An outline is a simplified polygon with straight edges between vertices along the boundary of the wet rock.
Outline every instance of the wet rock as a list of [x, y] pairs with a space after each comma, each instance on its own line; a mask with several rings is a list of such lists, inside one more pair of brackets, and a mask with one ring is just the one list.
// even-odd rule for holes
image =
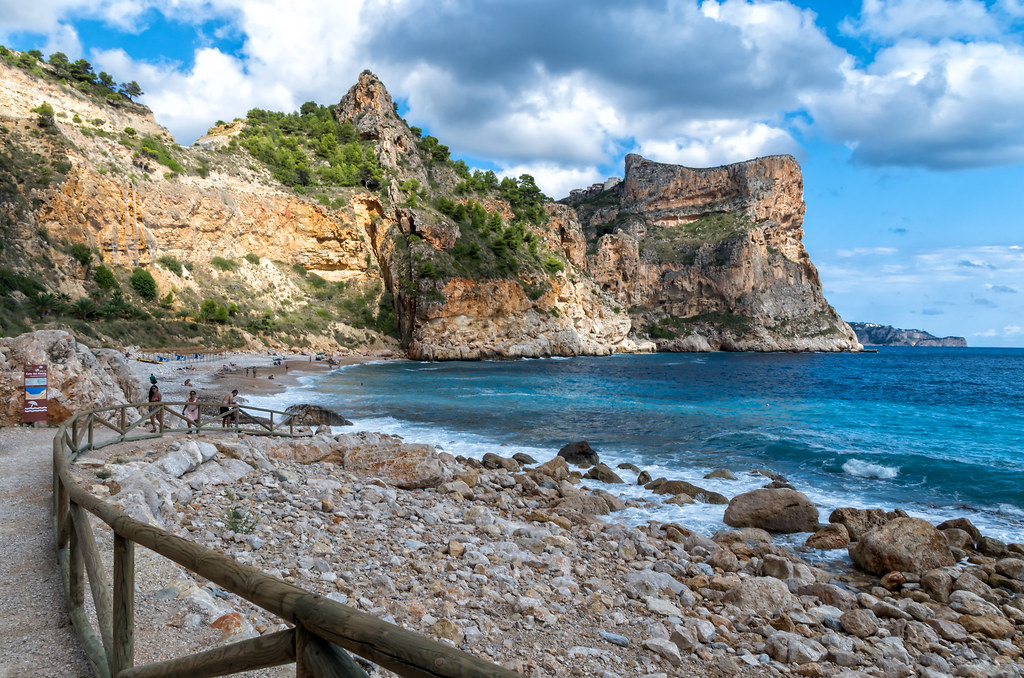
[[759, 489], [738, 495], [730, 501], [724, 516], [724, 523], [734, 527], [756, 527], [772, 532], [790, 533], [797, 532], [812, 532], [818, 529], [818, 511], [806, 496], [793, 490], [779, 489]]
[[516, 460], [509, 458], [505, 458], [490, 452], [483, 455], [481, 463], [485, 469], [494, 470], [501, 469], [514, 472], [520, 470], [520, 465]]
[[649, 473], [645, 470], [639, 473], [637, 479], [636, 484], [642, 486], [647, 484], [651, 482], [651, 477]]
[[953, 565], [954, 561], [946, 540], [938, 530], [925, 520], [914, 518], [897, 518], [862, 535], [860, 539], [849, 547], [849, 554], [856, 564], [867, 572], [881, 575], [895, 570], [917, 573], [921, 573], [934, 568]]
[[596, 480], [600, 482], [612, 484], [625, 482], [606, 465], [602, 463], [598, 463], [589, 469], [584, 478]]
[[736, 476], [728, 469], [717, 469], [709, 473], [704, 476], [705, 479], [717, 479], [736, 480]]
[[522, 452], [517, 453], [513, 454], [512, 459], [513, 459], [523, 466], [530, 466], [535, 465], [539, 462], [531, 456], [527, 454]]
[[729, 500], [722, 495], [699, 487], [685, 481], [675, 480], [666, 480], [652, 487], [647, 487], [657, 494], [661, 495], [668, 494], [675, 495], [684, 494], [688, 495], [698, 502], [712, 504], [727, 504]]
[[600, 462], [599, 455], [592, 448], [587, 441], [581, 441], [570, 443], [562, 447], [557, 454], [557, 456], [565, 459], [567, 463], [577, 466], [586, 468], [594, 465]]

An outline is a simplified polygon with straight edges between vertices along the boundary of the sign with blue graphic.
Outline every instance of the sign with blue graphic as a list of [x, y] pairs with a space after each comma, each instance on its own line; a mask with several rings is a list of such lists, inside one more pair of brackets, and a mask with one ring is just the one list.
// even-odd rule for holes
[[25, 365], [24, 372], [25, 398], [24, 402], [23, 421], [28, 422], [47, 421], [47, 365]]

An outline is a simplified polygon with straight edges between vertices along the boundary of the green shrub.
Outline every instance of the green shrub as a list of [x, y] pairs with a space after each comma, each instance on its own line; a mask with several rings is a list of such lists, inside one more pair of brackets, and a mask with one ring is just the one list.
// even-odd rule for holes
[[258, 255], [249, 253], [244, 256], [245, 260], [254, 265], [259, 265], [260, 259]]
[[81, 264], [87, 267], [90, 265], [93, 257], [93, 252], [87, 245], [80, 243], [75, 243], [70, 246], [68, 251], [71, 256]]
[[553, 275], [558, 273], [564, 271], [564, 265], [560, 260], [555, 257], [551, 256], [544, 261], [543, 266], [548, 273]]
[[129, 279], [129, 283], [133, 290], [142, 298], [148, 300], [152, 300], [156, 298], [157, 294], [157, 285], [151, 273], [143, 268], [136, 268]]
[[135, 137], [137, 133], [137, 131], [132, 127], [129, 126], [124, 128], [124, 132], [127, 136], [131, 137]]
[[104, 265], [99, 265], [94, 269], [93, 279], [100, 288], [105, 289], [116, 289], [118, 285], [117, 281], [112, 271]]
[[215, 269], [223, 271], [235, 271], [238, 267], [237, 262], [217, 256], [214, 256], [211, 260], [211, 264]]
[[176, 275], [180, 277], [183, 275], [183, 266], [182, 262], [172, 255], [162, 255], [157, 259], [157, 263], [159, 264]]
[[306, 276], [307, 272], [306, 268], [302, 264], [294, 263], [291, 267], [294, 272], [301, 276]]

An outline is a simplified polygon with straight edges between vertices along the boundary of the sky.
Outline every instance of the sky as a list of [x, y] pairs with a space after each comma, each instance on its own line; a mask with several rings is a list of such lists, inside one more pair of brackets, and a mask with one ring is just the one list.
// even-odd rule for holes
[[826, 297], [845, 319], [964, 336], [972, 346], [1023, 346], [1024, 336], [1024, 0], [794, 0], [788, 1], [656, 0], [340, 0], [0, 0], [0, 43], [17, 50], [61, 51], [113, 75], [118, 82], [137, 81], [145, 93], [140, 99], [182, 144], [189, 144], [217, 121], [242, 117], [253, 107], [292, 112], [307, 100], [334, 105], [367, 68], [382, 78], [408, 122], [435, 135], [469, 165], [515, 176], [530, 172], [548, 196], [563, 198], [572, 189], [623, 174], [623, 156], [633, 151], [655, 161], [705, 168], [778, 153], [792, 153], [802, 165], [805, 193], [805, 245], [820, 273]]

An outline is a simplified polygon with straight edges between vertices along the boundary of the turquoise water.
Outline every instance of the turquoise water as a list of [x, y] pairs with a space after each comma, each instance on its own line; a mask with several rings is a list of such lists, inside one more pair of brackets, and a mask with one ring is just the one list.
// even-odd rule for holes
[[[839, 506], [901, 508], [935, 521], [965, 514], [990, 534], [1013, 542], [1024, 538], [1024, 349], [889, 349], [870, 354], [666, 354], [495, 362], [418, 363], [393, 361], [349, 367], [318, 378], [284, 397], [288, 402], [307, 401], [335, 408], [362, 428], [400, 434], [412, 442], [430, 442], [452, 453], [479, 457], [490, 450], [506, 456], [522, 450], [543, 461], [568, 442], [586, 438], [610, 466], [627, 460], [657, 476], [686, 479], [729, 496], [763, 485], [764, 479], [748, 472], [756, 467], [778, 471], [819, 505], [825, 521], [830, 510]], [[629, 520], [674, 520], [709, 531], [720, 529], [723, 507], [658, 505], [652, 509], [630, 511]], [[702, 476], [715, 468], [730, 468], [740, 479], [705, 481]], [[651, 496], [633, 485], [620, 492], [629, 497]]]

